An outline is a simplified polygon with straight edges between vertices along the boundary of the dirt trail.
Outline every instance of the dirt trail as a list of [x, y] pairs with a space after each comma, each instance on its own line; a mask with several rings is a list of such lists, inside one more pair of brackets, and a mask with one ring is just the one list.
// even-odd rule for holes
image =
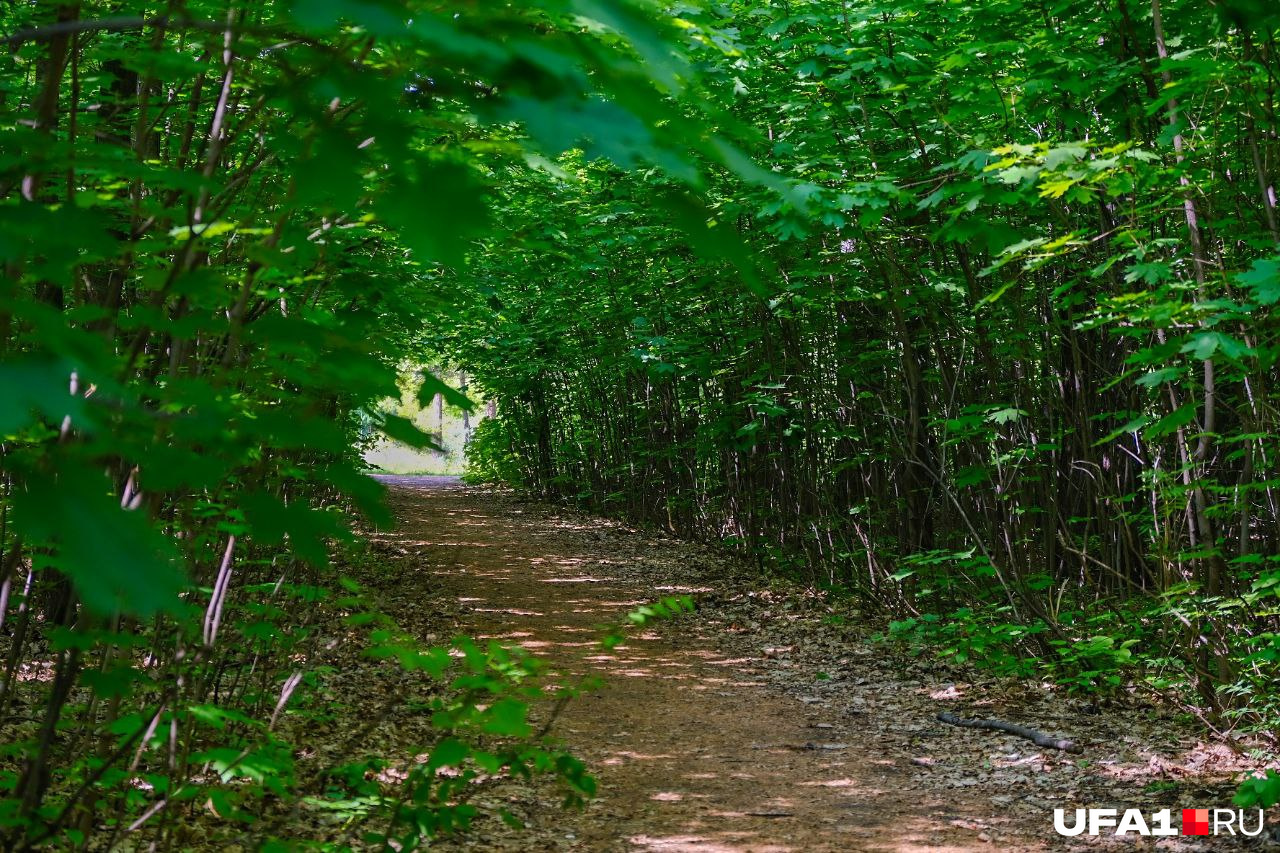
[[[687, 591], [679, 577], [662, 576], [688, 546], [634, 534], [608, 523], [556, 515], [549, 508], [469, 489], [441, 478], [386, 478], [402, 526], [383, 540], [424, 568], [433, 586], [463, 604], [460, 631], [516, 642], [548, 659], [560, 673], [602, 675], [608, 685], [573, 702], [555, 730], [598, 776], [601, 795], [582, 813], [532, 809], [530, 833], [498, 843], [481, 826], [467, 846], [534, 849], [670, 851], [991, 850], [991, 836], [979, 830], [1009, 822], [989, 800], [953, 790], [928, 791], [913, 783], [909, 756], [887, 753], [879, 736], [889, 721], [843, 716], [828, 707], [783, 694], [763, 675], [767, 663], [758, 656], [730, 656], [719, 651], [713, 631], [694, 620], [676, 630], [648, 632], [607, 654], [598, 648], [598, 627], [661, 595]], [[1037, 849], [1037, 842], [1002, 833], [999, 849]]]

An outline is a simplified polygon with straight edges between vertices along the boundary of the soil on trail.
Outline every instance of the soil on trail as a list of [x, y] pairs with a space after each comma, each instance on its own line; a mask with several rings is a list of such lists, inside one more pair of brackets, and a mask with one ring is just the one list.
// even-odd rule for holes
[[682, 631], [646, 632], [607, 653], [599, 647], [600, 626], [659, 596], [691, 591], [676, 579], [647, 577], [627, 568], [660, 545], [639, 536], [620, 554], [616, 536], [596, 538], [571, 520], [550, 518], [536, 506], [515, 506], [448, 481], [393, 481], [401, 544], [421, 547], [439, 584], [465, 605], [463, 631], [516, 643], [538, 654], [565, 676], [598, 675], [607, 685], [570, 703], [554, 729], [599, 779], [599, 798], [583, 815], [566, 812], [541, 816], [557, 833], [570, 849], [682, 851], [944, 850], [968, 848], [974, 834], [948, 824], [965, 810], [950, 797], [943, 801], [911, 788], [891, 760], [859, 734], [810, 711], [799, 700], [776, 693], [761, 679], [756, 660], [725, 656], [708, 638]]
[[[788, 647], [760, 648], [755, 616], [684, 617], [679, 624], [634, 635], [610, 653], [599, 646], [600, 627], [663, 595], [704, 591], [713, 611], [724, 598], [723, 585], [708, 583], [709, 564], [720, 560], [698, 546], [642, 535], [619, 525], [437, 478], [384, 477], [400, 527], [378, 538], [406, 570], [397, 583], [431, 587], [431, 595], [458, 601], [456, 631], [520, 644], [551, 663], [557, 678], [602, 677], [606, 686], [574, 699], [553, 729], [599, 779], [599, 797], [582, 811], [560, 811], [554, 790], [505, 791], [503, 804], [529, 821], [524, 831], [507, 830], [496, 819], [479, 821], [471, 835], [442, 845], [450, 848], [611, 851], [1035, 850], [1061, 846], [1051, 829], [1052, 807], [1094, 805], [1144, 806], [1136, 794], [1153, 778], [1110, 778], [1111, 790], [1091, 793], [1079, 761], [1045, 754], [1027, 742], [942, 726], [931, 717], [964, 693], [965, 685], [874, 669], [882, 656], [868, 647], [814, 646], [831, 661], [817, 675]], [[1147, 768], [1155, 755], [1133, 755], [1129, 765]], [[1116, 721], [1116, 744], [1132, 721]]]

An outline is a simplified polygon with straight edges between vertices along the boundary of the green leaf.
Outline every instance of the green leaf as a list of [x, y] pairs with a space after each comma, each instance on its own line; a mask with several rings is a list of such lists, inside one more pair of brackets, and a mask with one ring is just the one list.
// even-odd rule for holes
[[455, 738], [450, 737], [442, 740], [432, 749], [426, 766], [428, 770], [434, 770], [444, 767], [455, 767], [462, 763], [471, 753], [471, 748], [461, 741]]
[[425, 448], [438, 451], [444, 450], [433, 437], [420, 429], [410, 420], [401, 416], [390, 414], [382, 414], [379, 419], [378, 426], [387, 437], [417, 449]]
[[1192, 403], [1187, 403], [1152, 423], [1144, 429], [1144, 434], [1148, 439], [1152, 439], [1171, 434], [1193, 422], [1196, 415], [1196, 406]]
[[147, 617], [160, 611], [178, 612], [183, 579], [176, 565], [174, 550], [168, 539], [150, 524], [144, 512], [123, 509], [100, 467], [70, 456], [60, 456], [51, 468], [29, 473], [13, 495], [14, 522], [18, 531], [31, 546], [52, 549], [48, 562], [68, 575], [86, 606], [99, 614], [126, 613]]
[[1146, 387], [1154, 387], [1158, 385], [1176, 380], [1183, 372], [1180, 368], [1172, 367], [1167, 367], [1151, 371], [1138, 378], [1135, 384]]
[[1280, 802], [1280, 774], [1274, 770], [1268, 769], [1262, 777], [1252, 775], [1245, 779], [1234, 798], [1233, 803], [1241, 808], [1269, 808]]
[[471, 240], [482, 234], [489, 221], [488, 208], [483, 201], [481, 187], [471, 171], [459, 163], [444, 161], [424, 161], [415, 171], [396, 176], [375, 206], [380, 217], [395, 228], [399, 239], [414, 252], [416, 259], [423, 264], [436, 262], [453, 267], [462, 267]]
[[1269, 306], [1280, 302], [1280, 258], [1274, 259], [1262, 259], [1254, 261], [1249, 271], [1241, 273], [1236, 276], [1237, 280], [1251, 290], [1254, 298], [1260, 305]]
[[474, 411], [474, 403], [464, 394], [445, 383], [429, 371], [424, 369], [422, 382], [417, 395], [417, 399], [420, 405], [427, 406], [436, 394], [440, 394], [446, 403], [460, 408], [466, 411]]
[[727, 261], [738, 271], [745, 285], [760, 296], [766, 297], [770, 294], [761, 280], [755, 261], [731, 223], [717, 221], [701, 201], [686, 193], [670, 192], [661, 201], [675, 224], [684, 234], [690, 247], [698, 256], [710, 261]]
[[36, 357], [28, 357], [0, 365], [0, 398], [4, 401], [0, 408], [0, 436], [13, 434], [32, 425], [38, 417], [58, 427], [68, 417], [72, 425], [79, 429], [86, 427], [84, 400], [70, 393], [70, 379], [72, 371], [56, 360]]
[[1255, 354], [1253, 350], [1228, 334], [1215, 331], [1204, 331], [1193, 334], [1185, 345], [1179, 350], [1184, 353], [1192, 353], [1197, 360], [1208, 360], [1220, 351], [1229, 359], [1235, 360]]
[[993, 412], [986, 416], [987, 420], [1001, 425], [1018, 421], [1022, 418], [1028, 416], [1028, 413], [1022, 409], [1006, 407]]
[[523, 738], [529, 736], [533, 731], [527, 720], [528, 707], [525, 703], [512, 699], [503, 699], [494, 703], [483, 715], [483, 730], [489, 733], [498, 735]]

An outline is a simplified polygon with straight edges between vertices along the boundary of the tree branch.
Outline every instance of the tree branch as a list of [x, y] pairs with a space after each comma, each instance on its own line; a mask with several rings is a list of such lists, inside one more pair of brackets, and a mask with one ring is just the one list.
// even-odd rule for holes
[[[176, 29], [191, 29], [210, 32], [223, 33], [228, 29], [226, 24], [213, 21], [205, 21], [183, 16], [123, 16], [114, 18], [62, 21], [47, 25], [25, 29], [3, 38], [3, 43], [15, 51], [23, 43], [48, 41], [57, 37], [86, 32], [120, 32], [144, 29], [151, 27], [164, 27]], [[238, 32], [255, 31], [259, 28], [237, 27]]]

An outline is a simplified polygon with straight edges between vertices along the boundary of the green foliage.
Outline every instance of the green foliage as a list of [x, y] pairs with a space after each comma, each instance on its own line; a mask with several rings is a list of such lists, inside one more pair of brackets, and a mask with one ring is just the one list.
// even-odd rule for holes
[[1269, 808], [1280, 802], [1280, 774], [1268, 769], [1263, 776], [1247, 778], [1242, 784], [1240, 789], [1234, 799], [1234, 803], [1241, 808]]
[[513, 449], [512, 443], [507, 434], [507, 425], [505, 421], [497, 418], [485, 420], [476, 426], [467, 453], [467, 469], [463, 480], [472, 483], [485, 483], [512, 485], [523, 482], [525, 475], [521, 459]]
[[[404, 700], [429, 716], [440, 737], [427, 751], [427, 760], [411, 764], [393, 791], [370, 774], [383, 768], [380, 762], [368, 760], [332, 769], [326, 795], [309, 800], [311, 805], [362, 823], [385, 812], [386, 826], [363, 832], [362, 839], [383, 849], [414, 849], [433, 838], [466, 830], [478, 811], [466, 801], [475, 793], [477, 780], [498, 777], [530, 778], [536, 774], [551, 774], [564, 784], [566, 805], [580, 805], [595, 792], [595, 782], [581, 762], [557, 747], [547, 737], [549, 725], [537, 730], [526, 719], [531, 704], [545, 695], [537, 680], [540, 663], [519, 648], [507, 647], [493, 641], [483, 647], [467, 637], [456, 638], [450, 647], [422, 647], [379, 615], [366, 612], [357, 621], [373, 616], [369, 656], [398, 660], [408, 677], [420, 672], [448, 688], [419, 699], [407, 695]], [[561, 704], [574, 694], [563, 687], [556, 693]]]
[[[50, 672], [0, 766], [6, 848], [142, 823], [137, 843], [172, 841], [150, 809], [202, 801], [233, 822], [297, 782], [268, 721], [315, 629], [293, 605], [334, 587], [330, 556], [357, 514], [388, 522], [356, 451], [372, 429], [423, 449], [439, 440], [381, 402], [396, 396], [399, 364], [442, 357], [467, 370], [499, 413], [476, 431], [470, 473], [700, 538], [904, 617], [890, 633], [1011, 674], [1044, 673], [1076, 689], [1111, 689], [1133, 678], [1199, 706], [1216, 724], [1268, 730], [1280, 719], [1276, 414], [1279, 359], [1274, 14], [1265, 3], [965, 4], [881, 0], [659, 7], [643, 1], [551, 0], [528, 6], [310, 0], [237, 6], [189, 0], [159, 8], [130, 2], [7, 6], [0, 128], [0, 577], [12, 625], [0, 712], [16, 704], [18, 666]], [[440, 770], [557, 773], [582, 795], [581, 769], [565, 755], [490, 752], [484, 738], [521, 738], [524, 664], [497, 650], [455, 647], [469, 667], [449, 689], [497, 701], [440, 707]], [[451, 778], [423, 770], [397, 801], [379, 843], [411, 846], [471, 820]], [[450, 652], [418, 649], [384, 625], [372, 647], [412, 672], [445, 677]], [[362, 788], [334, 808], [363, 816], [387, 804]], [[427, 375], [418, 394], [469, 404]], [[253, 650], [256, 678], [238, 678], [237, 644]], [[666, 601], [636, 614], [640, 622], [682, 609]]]
[[180, 582], [171, 545], [138, 514], [123, 508], [111, 497], [109, 480], [96, 472], [77, 467], [73, 453], [54, 457], [49, 467], [43, 469], [12, 496], [12, 523], [23, 532], [27, 547], [42, 550], [46, 556], [38, 561], [41, 571], [59, 570], [72, 580], [86, 607], [100, 615], [124, 610], [147, 617], [161, 610], [177, 611]]
[[1038, 677], [1048, 679], [1075, 691], [1091, 692], [1117, 689], [1139, 677], [1167, 683], [1169, 662], [1135, 655], [1134, 649], [1154, 639], [1152, 632], [1125, 619], [1126, 614], [1063, 614], [1052, 626], [1040, 620], [1029, 623], [1010, 621], [1010, 607], [989, 606], [975, 609], [963, 608], [943, 616], [930, 614], [890, 622], [884, 639], [906, 644], [920, 652], [927, 650], [958, 663], [970, 663], [1006, 677]]
[[668, 596], [630, 611], [626, 616], [626, 621], [607, 630], [601, 640], [602, 647], [607, 651], [615, 648], [625, 640], [626, 630], [643, 628], [655, 621], [669, 620], [681, 614], [694, 612], [696, 608], [693, 598], [687, 594], [678, 596]]
[[[565, 0], [513, 5], [330, 0], [233, 4], [188, 0], [162, 5], [130, 1], [9, 5], [0, 15], [6, 37], [0, 114], [0, 604], [5, 626], [0, 718], [23, 706], [0, 760], [0, 847], [18, 850], [46, 843], [180, 847], [172, 815], [201, 807], [233, 825], [253, 821], [272, 800], [308, 794], [273, 724], [315, 687], [317, 631], [311, 605], [343, 598], [330, 558], [366, 523], [389, 524], [379, 485], [363, 476], [359, 451], [375, 429], [407, 445], [430, 448], [440, 439], [381, 403], [396, 396], [400, 364], [429, 361], [423, 336], [457, 326], [448, 279], [493, 244], [526, 241], [498, 215], [507, 178], [581, 149], [622, 169], [665, 170], [672, 198], [693, 199], [713, 163], [761, 186], [776, 182], [715, 131], [715, 110], [697, 94], [678, 25], [646, 2]], [[537, 747], [520, 710], [523, 664], [483, 649], [440, 724], [486, 773], [554, 772], [580, 797], [591, 783], [573, 758]], [[467, 824], [467, 807], [453, 796], [467, 785], [423, 772], [407, 801], [396, 806], [365, 791], [351, 808], [389, 811], [400, 847]], [[389, 657], [417, 673], [447, 670], [448, 651], [400, 647]], [[415, 394], [469, 409], [468, 397], [426, 374]], [[483, 739], [526, 744], [486, 753]]]
[[522, 241], [486, 240], [467, 269], [446, 272], [453, 326], [429, 330], [423, 341], [467, 365], [500, 413], [475, 444], [475, 474], [726, 546], [773, 570], [854, 594], [910, 623], [897, 634], [1010, 674], [1045, 674], [1075, 689], [1109, 690], [1138, 678], [1219, 724], [1266, 731], [1280, 719], [1272, 684], [1279, 611], [1269, 590], [1280, 539], [1276, 435], [1280, 226], [1275, 208], [1276, 116], [1270, 104], [1276, 73], [1269, 14], [1176, 0], [1144, 4], [911, 3], [892, 0], [835, 4], [806, 0], [779, 5], [736, 3], [678, 11], [702, 93], [731, 116], [722, 124], [772, 177], [711, 167], [700, 197], [687, 204], [668, 173], [622, 171], [587, 148], [511, 171], [495, 195], [503, 225]]

